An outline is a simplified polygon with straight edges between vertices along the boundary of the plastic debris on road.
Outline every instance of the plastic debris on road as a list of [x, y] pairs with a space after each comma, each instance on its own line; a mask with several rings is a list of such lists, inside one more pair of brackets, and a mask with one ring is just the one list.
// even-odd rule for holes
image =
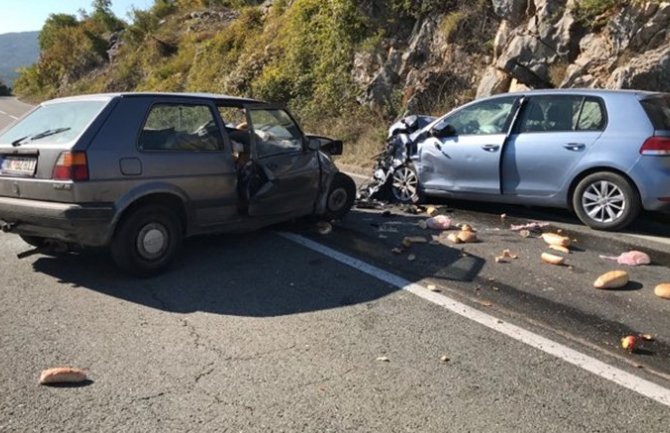
[[610, 260], [616, 261], [618, 264], [632, 266], [636, 266], [647, 265], [651, 263], [650, 257], [646, 253], [639, 251], [634, 250], [625, 252], [617, 256], [612, 256], [600, 255], [600, 258]]
[[511, 225], [510, 229], [513, 231], [530, 230], [538, 230], [542, 228], [546, 227], [550, 225], [550, 223], [546, 222], [533, 222], [529, 223], [520, 225]]
[[593, 287], [599, 289], [616, 289], [625, 287], [629, 282], [629, 275], [626, 271], [620, 270], [615, 270], [606, 273], [602, 275], [594, 282]]
[[452, 221], [449, 217], [442, 215], [438, 215], [425, 220], [426, 227], [433, 230], [446, 230], [450, 229], [452, 225]]
[[388, 357], [384, 356], [381, 356], [376, 358], [376, 361], [381, 362], [390, 362], [390, 359]]

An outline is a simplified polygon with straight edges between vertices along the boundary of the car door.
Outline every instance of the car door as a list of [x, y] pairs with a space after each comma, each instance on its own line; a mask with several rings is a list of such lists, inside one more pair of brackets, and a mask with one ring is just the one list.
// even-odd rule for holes
[[607, 120], [604, 102], [600, 98], [580, 95], [541, 95], [528, 97], [525, 101], [519, 120], [504, 152], [502, 167], [503, 194], [523, 196], [553, 196], [565, 189], [572, 178], [575, 167], [601, 135], [605, 128]]
[[247, 186], [248, 212], [249, 216], [264, 216], [284, 214], [308, 214], [313, 211], [320, 185], [320, 168], [317, 152], [307, 149], [303, 133], [291, 115], [285, 109], [269, 106], [246, 106], [249, 129], [251, 133], [251, 152], [252, 182]]
[[[146, 114], [137, 139], [138, 156], [120, 154], [118, 166], [125, 182], [124, 189], [139, 188], [138, 195], [145, 188], [155, 190], [176, 190], [185, 196], [197, 226], [203, 227], [219, 224], [237, 216], [237, 205], [236, 172], [230, 148], [222, 133], [220, 119], [213, 104], [201, 98], [183, 98], [161, 97], [156, 99], [138, 98], [129, 98], [124, 105], [125, 115], [108, 123], [108, 128], [121, 131], [128, 127], [127, 115], [137, 105]], [[115, 138], [115, 133], [110, 131], [108, 135]], [[111, 141], [110, 146], [117, 144]]]
[[417, 163], [417, 169], [421, 183], [427, 192], [434, 191], [460, 192], [500, 195], [500, 158], [512, 120], [517, 109], [518, 96], [506, 96], [486, 100], [470, 104], [440, 120], [435, 126], [452, 132], [447, 135], [441, 134], [428, 138], [421, 147], [421, 153]]

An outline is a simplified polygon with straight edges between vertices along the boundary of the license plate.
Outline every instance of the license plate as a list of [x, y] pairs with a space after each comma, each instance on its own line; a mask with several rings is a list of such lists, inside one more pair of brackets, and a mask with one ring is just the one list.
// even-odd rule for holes
[[2, 163], [0, 167], [0, 171], [2, 175], [17, 176], [33, 176], [35, 172], [37, 161], [36, 157], [24, 157], [6, 156], [2, 159]]

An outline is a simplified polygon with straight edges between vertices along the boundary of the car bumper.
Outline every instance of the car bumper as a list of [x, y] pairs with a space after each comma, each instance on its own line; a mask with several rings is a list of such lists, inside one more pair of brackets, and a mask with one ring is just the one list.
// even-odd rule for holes
[[43, 237], [88, 246], [103, 246], [107, 244], [110, 238], [111, 224], [114, 214], [114, 207], [110, 205], [94, 205], [59, 203], [16, 198], [0, 197], [0, 220], [4, 222], [2, 230], [22, 235]]

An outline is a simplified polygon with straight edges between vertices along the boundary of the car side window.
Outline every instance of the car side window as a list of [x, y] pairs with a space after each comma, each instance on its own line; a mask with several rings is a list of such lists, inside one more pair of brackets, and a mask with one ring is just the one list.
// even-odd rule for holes
[[504, 97], [477, 103], [462, 109], [445, 119], [444, 120], [455, 129], [457, 135], [476, 135], [499, 134], [506, 133], [514, 105], [518, 97]]
[[284, 110], [278, 109], [251, 109], [249, 114], [255, 136], [257, 154], [258, 158], [262, 158], [266, 156], [299, 152], [303, 150], [303, 137], [298, 127], [291, 117]]
[[151, 109], [141, 132], [138, 145], [141, 150], [159, 151], [217, 151], [223, 148], [222, 136], [212, 111], [208, 105], [188, 104], [156, 104]]
[[606, 117], [603, 106], [598, 99], [592, 98], [586, 98], [583, 103], [577, 124], [577, 129], [581, 131], [599, 131], [604, 129], [606, 122]]
[[522, 114], [519, 131], [523, 133], [548, 132], [593, 131], [601, 130], [605, 127], [606, 116], [602, 105], [598, 99], [576, 95], [549, 95], [530, 98]]

